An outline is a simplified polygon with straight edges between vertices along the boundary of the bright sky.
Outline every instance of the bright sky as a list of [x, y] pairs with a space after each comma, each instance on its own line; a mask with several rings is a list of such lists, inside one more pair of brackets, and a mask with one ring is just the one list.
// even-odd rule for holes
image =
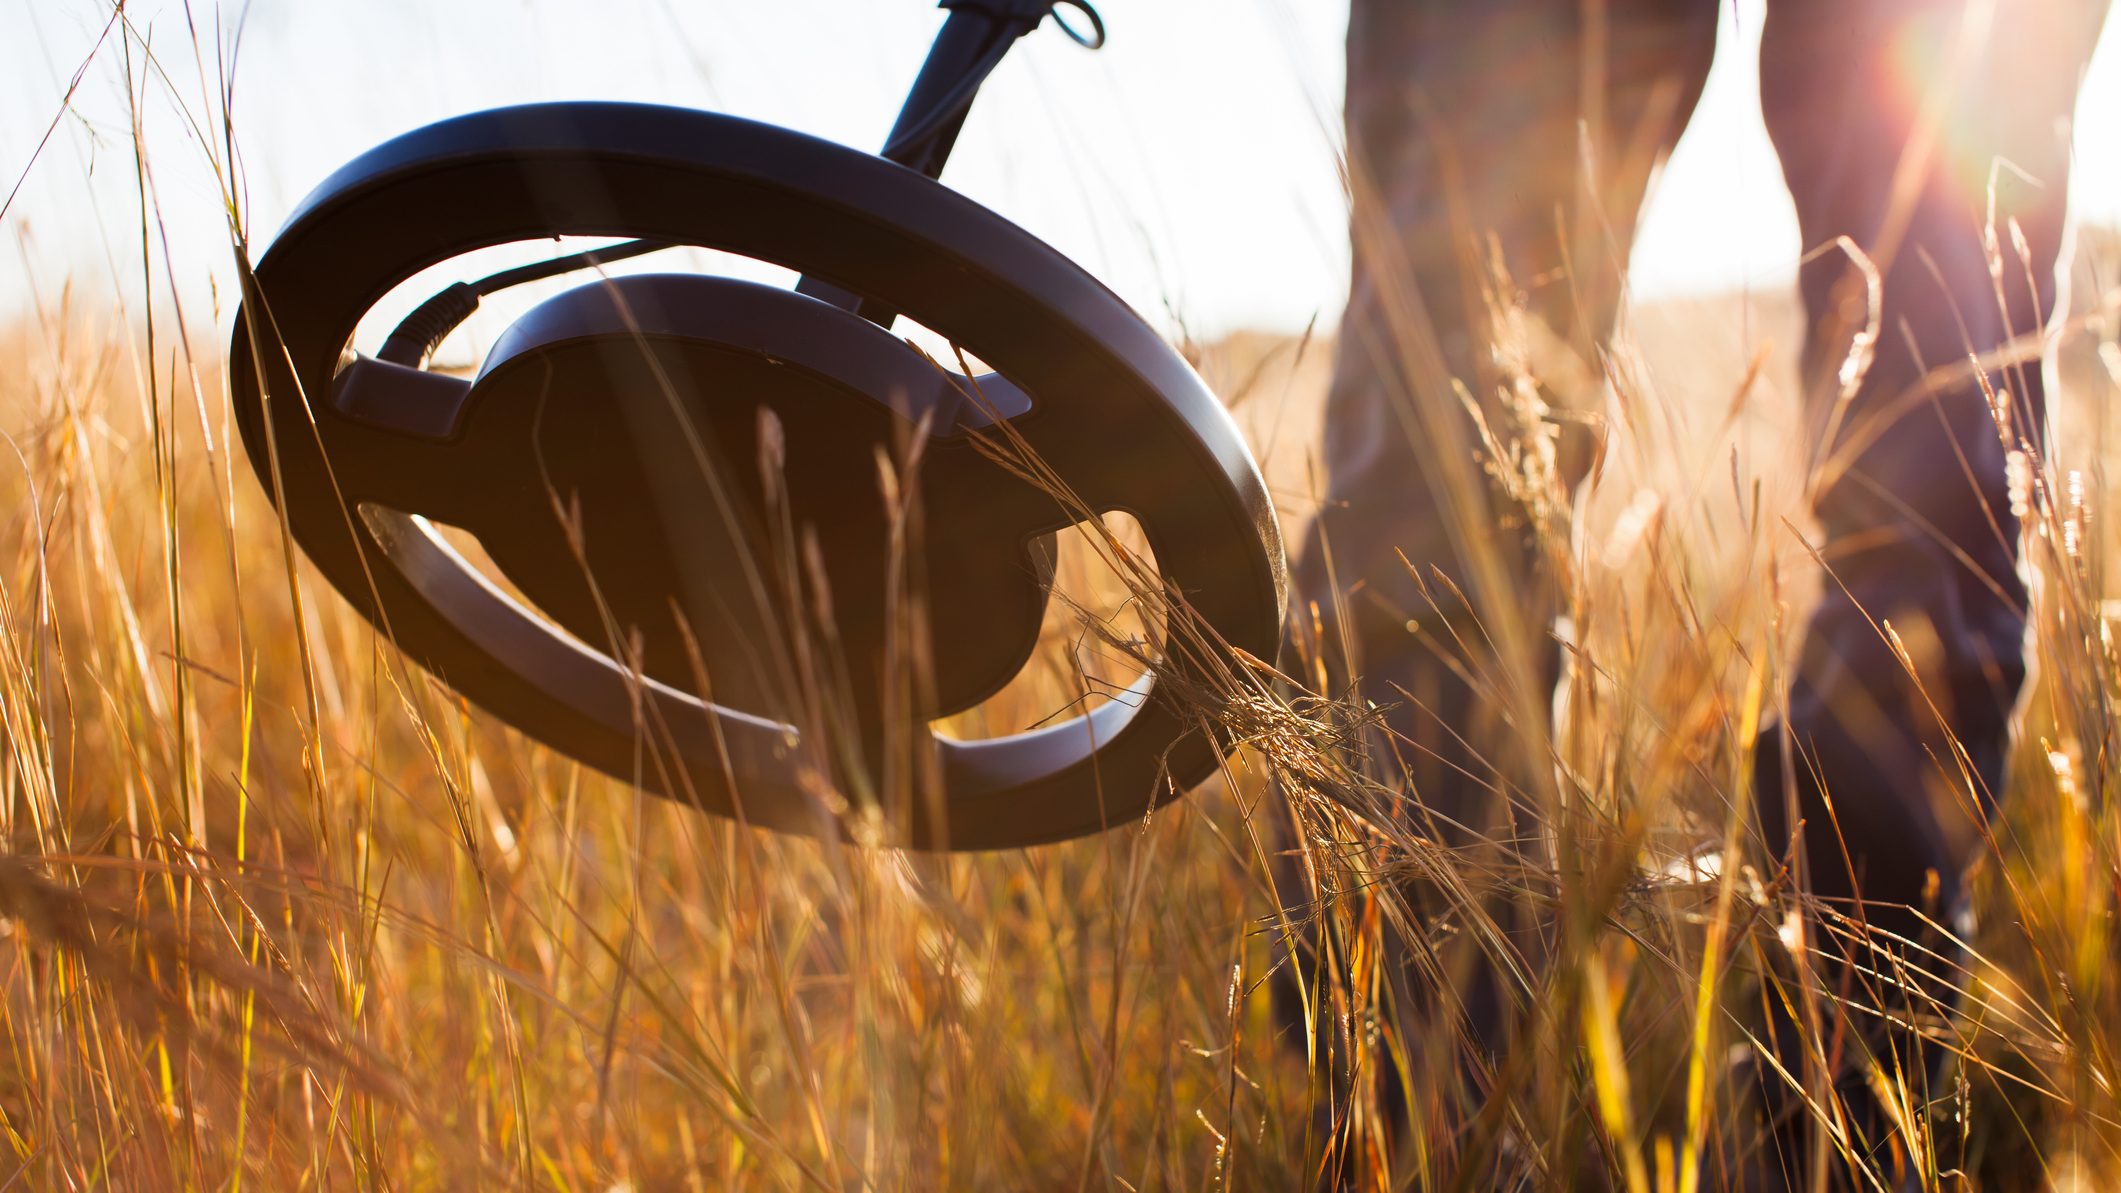
[[[1024, 41], [987, 87], [944, 178], [1074, 256], [1156, 322], [1209, 334], [1245, 325], [1289, 329], [1334, 319], [1345, 287], [1344, 207], [1334, 168], [1345, 0], [1099, 0], [1112, 44], [1090, 54], [1049, 29]], [[191, 0], [209, 56], [216, 23], [245, 29], [235, 72], [235, 119], [258, 247], [303, 194], [339, 164], [384, 138], [438, 118], [502, 104], [564, 98], [609, 98], [707, 106], [873, 149], [880, 141], [941, 17], [926, 0], [374, 0], [339, 2]], [[1, 224], [23, 267], [0, 272], [0, 318], [73, 278], [77, 291], [137, 290], [140, 221], [125, 108], [124, 62], [117, 37], [105, 41], [40, 158], [28, 164], [110, 14], [105, 0], [0, 0], [0, 186], [29, 175]], [[1637, 294], [1658, 295], [1786, 283], [1798, 250], [1793, 222], [1759, 118], [1753, 64], [1763, 0], [1726, 0], [1723, 48], [1709, 90], [1656, 195], [1635, 256]], [[160, 81], [149, 86], [148, 154], [178, 275], [195, 295], [230, 293], [224, 226], [204, 156]], [[2110, 27], [2082, 101], [2075, 192], [2084, 218], [2121, 222], [2121, 43]], [[190, 108], [202, 108], [183, 0], [135, 0], [127, 7]]]

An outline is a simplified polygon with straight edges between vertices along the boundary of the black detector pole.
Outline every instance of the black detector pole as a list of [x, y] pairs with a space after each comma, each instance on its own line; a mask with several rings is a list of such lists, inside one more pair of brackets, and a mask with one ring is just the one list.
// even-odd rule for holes
[[[880, 156], [933, 178], [939, 179], [981, 85], [1016, 42], [1050, 16], [1069, 37], [1088, 48], [1102, 47], [1105, 35], [1101, 19], [1085, 0], [941, 0], [939, 7], [950, 12], [906, 98]], [[889, 328], [897, 314], [820, 279], [805, 276], [797, 286], [797, 292], [826, 301]], [[1064, 5], [1076, 9], [1090, 24], [1086, 31], [1069, 24], [1054, 11]]]

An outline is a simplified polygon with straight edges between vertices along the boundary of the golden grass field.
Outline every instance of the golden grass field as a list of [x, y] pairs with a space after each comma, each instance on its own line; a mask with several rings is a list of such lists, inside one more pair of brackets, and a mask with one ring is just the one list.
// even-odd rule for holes
[[[1722, 1076], [1757, 972], [1797, 905], [1722, 794], [1744, 791], [1750, 732], [1774, 707], [1781, 659], [1819, 577], [1803, 541], [1792, 299], [1773, 292], [1635, 310], [1599, 390], [1609, 442], [1566, 566], [1577, 654], [1557, 729], [1525, 724], [1508, 744], [1552, 760], [1551, 871], [1525, 874], [1368, 817], [1336, 744], [1352, 708], [1303, 695], [1304, 660], [1289, 658], [1273, 709], [1208, 709], [1251, 735], [1220, 779], [1144, 822], [1064, 846], [942, 857], [773, 836], [643, 796], [500, 729], [400, 656], [300, 562], [234, 443], [221, 378], [222, 331], [198, 310], [132, 321], [86, 293], [54, 292], [6, 340], [0, 380], [0, 725], [8, 745], [0, 805], [0, 1188], [1301, 1189], [1331, 1168], [1354, 1186], [1514, 1178], [1527, 1187], [1713, 1188], [1715, 1156], [1746, 1147], [1748, 1126]], [[1979, 864], [1980, 924], [1963, 1007], [1924, 1026], [1963, 1052], [1951, 1089], [1906, 1115], [1917, 1168], [1930, 1188], [2099, 1189], [2121, 1179], [2121, 986], [2111, 972], [2121, 824], [2109, 803], [2121, 661], [2107, 625], [2103, 410], [2120, 394], [2113, 237], [2090, 237], [2062, 355], [2064, 435], [2031, 524], [2040, 662], [2006, 819]], [[1379, 1001], [1379, 941], [1460, 935], [1465, 921], [1416, 917], [1386, 879], [1414, 872], [1472, 905], [1500, 884], [1539, 904], [1553, 926], [1549, 958], [1519, 993], [1524, 1026], [1486, 1134], [1452, 1141], [1418, 1130], [1452, 1027]], [[1319, 1001], [1346, 1063], [1414, 1072], [1415, 1140], [1390, 1151], [1373, 1105], [1325, 1098], [1329, 1065], [1279, 1037], [1267, 984], [1280, 931], [1274, 860], [1295, 820], [1316, 877], [1301, 901], [1358, 943]], [[1251, 434], [1295, 541], [1309, 512], [1326, 342], [1240, 335], [1187, 349]], [[1041, 720], [1118, 659], [1058, 610], [1038, 668], [973, 719], [999, 731]], [[1082, 545], [1066, 554], [1064, 588], [1094, 614], [1126, 605], [1127, 586]], [[1561, 361], [1542, 380], [1580, 387], [1598, 368]], [[1864, 1012], [1820, 994], [1824, 1024]]]

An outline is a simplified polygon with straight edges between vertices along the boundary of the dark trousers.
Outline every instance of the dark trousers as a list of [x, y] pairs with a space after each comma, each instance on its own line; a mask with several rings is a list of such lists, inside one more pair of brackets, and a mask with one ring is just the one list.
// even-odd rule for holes
[[[1784, 712], [1757, 743], [1757, 824], [1767, 859], [1802, 858], [1798, 879], [1886, 931], [1922, 936], [1913, 908], [1948, 909], [1958, 898], [1974, 818], [1988, 812], [2000, 789], [2008, 719], [2022, 683], [2026, 604], [2006, 454], [2040, 447], [2046, 413], [2036, 338], [2054, 310], [2076, 89], [2103, 19], [2106, 0], [1770, 0], [1761, 49], [1762, 104], [1809, 253], [1799, 280], [1809, 330], [1801, 362], [1816, 475], [1812, 493], [1831, 577], [1808, 627]], [[1479, 460], [1499, 442], [1528, 468], [1552, 467], [1563, 492], [1580, 483], [1593, 453], [1562, 411], [1551, 440], [1511, 440], [1529, 396], [1509, 366], [1523, 329], [1497, 326], [1496, 310], [1513, 306], [1596, 375], [1600, 344], [1612, 331], [1629, 244], [1650, 173], [1682, 132], [1714, 56], [1717, 0], [1353, 0], [1348, 36], [1347, 122], [1354, 274], [1326, 416], [1327, 502], [1298, 559], [1299, 594], [1317, 604], [1328, 675], [1394, 710], [1392, 754], [1421, 815], [1451, 840], [1509, 831], [1504, 796], [1548, 759], [1496, 757], [1527, 739], [1504, 728], [1543, 711], [1561, 664], [1548, 627], [1557, 602], [1533, 530], [1556, 513], [1501, 490]], [[1530, 677], [1513, 697], [1440, 661], [1470, 651], [1503, 656], [1495, 673]], [[1878, 629], [1889, 620], [1910, 648], [1919, 687]], [[1972, 782], [1956, 767], [1946, 734], [1966, 748]], [[2009, 359], [2024, 336], [2035, 353]]]

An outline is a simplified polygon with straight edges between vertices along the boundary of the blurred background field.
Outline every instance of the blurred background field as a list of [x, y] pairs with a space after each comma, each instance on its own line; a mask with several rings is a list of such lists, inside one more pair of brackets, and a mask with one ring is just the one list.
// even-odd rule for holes
[[[1233, 754], [1226, 776], [1140, 824], [1069, 844], [1005, 854], [935, 857], [785, 838], [710, 819], [596, 776], [492, 724], [381, 641], [300, 561], [232, 440], [220, 367], [230, 295], [187, 276], [152, 212], [102, 232], [111, 268], [77, 271], [45, 252], [61, 198], [8, 215], [22, 265], [0, 386], [0, 1176], [0, 1188], [1302, 1188], [1335, 1150], [1348, 1170], [1383, 1180], [1374, 1120], [1319, 1120], [1321, 1080], [1269, 1005], [1286, 795], [1268, 779], [1332, 752], [1330, 732]], [[1703, 976], [1771, 949], [1785, 906], [1754, 871], [1720, 904], [1718, 784], [1743, 771], [1742, 724], [1819, 579], [1804, 543], [1793, 298], [1773, 282], [1643, 297], [1609, 362], [1541, 362], [1604, 412], [1609, 438], [1574, 550], [1579, 666], [1552, 750], [1584, 801], [1552, 830], [1568, 862], [1621, 875], [1612, 889], [1556, 883], [1569, 946], [1529, 999], [1538, 1024], [1494, 1150], [1533, 1188], [1679, 1182], [1677, 1156], [1745, 1132], [1728, 1098], [1688, 1108], [1690, 1071], [1735, 1043], [1733, 1021], [1700, 1013]], [[2042, 686], [2030, 702], [2009, 828], [1981, 863], [1980, 950], [1966, 1015], [1934, 1026], [1967, 1054], [1948, 1097], [1922, 1116], [1929, 1184], [1953, 1189], [2102, 1188], [2121, 1175], [2112, 931], [2121, 825], [2104, 799], [2115, 735], [2106, 553], [2121, 234], [2094, 225], [2084, 232], [2071, 322], [2058, 342], [2057, 502], [2037, 518]], [[1330, 330], [1245, 332], [1234, 316], [1164, 322], [1248, 431], [1294, 542], [1315, 505], [1317, 424], [1331, 356]], [[1315, 850], [1330, 880], [1313, 905], [1365, 941], [1455, 927], [1407, 922], [1378, 875], [1457, 862], [1431, 846], [1308, 811], [1361, 848]], [[1127, 665], [1059, 612], [1034, 672], [980, 715], [997, 731], [1039, 721]], [[1334, 1025], [1370, 1063], [1390, 1063], [1421, 1023], [1395, 1023], [1363, 985], [1358, 955]], [[38, 186], [145, 186], [131, 146], [102, 123]], [[1119, 616], [1130, 593], [1081, 549], [1068, 555], [1063, 589], [1094, 614]], [[1347, 715], [1284, 689], [1307, 727]]]

